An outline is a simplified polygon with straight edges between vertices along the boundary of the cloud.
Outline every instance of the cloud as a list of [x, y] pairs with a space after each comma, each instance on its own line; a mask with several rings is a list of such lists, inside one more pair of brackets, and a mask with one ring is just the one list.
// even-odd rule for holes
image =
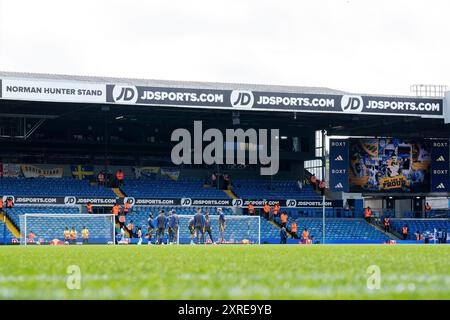
[[156, 1], [52, 1], [0, 0], [0, 70], [12, 71], [54, 73], [183, 80], [237, 82], [315, 86], [322, 86], [362, 93], [408, 94], [410, 84], [417, 83], [450, 84], [450, 45], [448, 41], [450, 3], [446, 1], [351, 1], [347, 0], [285, 1], [215, 1], [211, 0], [177, 1], [172, 0]]

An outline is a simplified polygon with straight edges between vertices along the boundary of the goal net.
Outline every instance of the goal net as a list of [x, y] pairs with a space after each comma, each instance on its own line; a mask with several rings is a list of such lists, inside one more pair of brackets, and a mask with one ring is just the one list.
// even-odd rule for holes
[[224, 243], [247, 244], [260, 244], [260, 236], [261, 232], [260, 225], [260, 216], [225, 215], [225, 225], [222, 231], [221, 229], [218, 215], [210, 215], [211, 232], [212, 240], [206, 229], [202, 234], [203, 230], [194, 228], [193, 232], [191, 231], [190, 224], [190, 220], [194, 218], [194, 215], [178, 215], [179, 220], [178, 229], [175, 234], [175, 239], [171, 240], [175, 243], [181, 244], [200, 243]]
[[[64, 234], [66, 227], [70, 232], [73, 228], [77, 233], [76, 240], [72, 237], [69, 242], [73, 244], [89, 243], [90, 244], [115, 244], [115, 222], [114, 215], [110, 214], [25, 214], [20, 216], [20, 233], [21, 244], [39, 243], [40, 244], [58, 244], [65, 243]], [[85, 226], [88, 231], [88, 237], [87, 241], [83, 241], [83, 236], [82, 231]]]

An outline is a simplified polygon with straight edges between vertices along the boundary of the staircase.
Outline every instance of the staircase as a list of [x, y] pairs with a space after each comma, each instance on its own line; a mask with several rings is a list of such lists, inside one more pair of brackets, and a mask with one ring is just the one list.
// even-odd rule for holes
[[[401, 239], [399, 235], [395, 233], [389, 232], [384, 232], [384, 227], [382, 224], [375, 222], [371, 221], [373, 222], [368, 224], [370, 225], [379, 231], [383, 233], [389, 237], [394, 239], [399, 240]], [[392, 232], [392, 227], [390, 229]]]
[[20, 232], [7, 216], [4, 213], [0, 212], [0, 220], [4, 222], [9, 230], [10, 230], [14, 237], [19, 238], [20, 238]]
[[118, 188], [112, 188], [112, 191], [115, 193], [117, 197], [121, 198], [125, 197], [125, 194]]
[[223, 190], [225, 194], [229, 195], [227, 196], [233, 199], [237, 199], [238, 198], [236, 194], [230, 189], [231, 190]]

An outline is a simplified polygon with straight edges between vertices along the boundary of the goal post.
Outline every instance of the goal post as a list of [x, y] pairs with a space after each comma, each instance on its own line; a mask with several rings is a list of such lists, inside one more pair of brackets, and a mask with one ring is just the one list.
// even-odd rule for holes
[[[29, 213], [20, 215], [20, 243], [24, 245], [31, 243], [50, 244], [53, 242], [59, 243], [64, 242], [64, 232], [67, 227], [70, 230], [74, 229], [77, 233], [77, 239], [71, 243], [83, 244], [115, 244], [116, 233], [115, 218], [113, 214], [55, 214]], [[85, 226], [89, 232], [88, 241], [83, 241], [82, 230]]]
[[[222, 232], [220, 226], [219, 215], [210, 215], [212, 240], [207, 231], [197, 234], [198, 229], [194, 229], [194, 233], [192, 235], [189, 225], [190, 220], [194, 218], [194, 215], [178, 215], [179, 220], [178, 227], [176, 234], [176, 238], [174, 242], [178, 244], [188, 244], [192, 243], [197, 244], [197, 239], [201, 243], [207, 243], [250, 244], [261, 244], [261, 220], [260, 216], [236, 215], [225, 215], [225, 226]], [[223, 242], [221, 241], [223, 237]]]

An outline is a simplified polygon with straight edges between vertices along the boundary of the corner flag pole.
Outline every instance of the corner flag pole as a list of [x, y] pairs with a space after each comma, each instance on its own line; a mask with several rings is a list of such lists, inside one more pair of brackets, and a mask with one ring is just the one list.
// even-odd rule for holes
[[322, 196], [322, 212], [323, 216], [322, 237], [322, 244], [325, 244], [325, 196]]

